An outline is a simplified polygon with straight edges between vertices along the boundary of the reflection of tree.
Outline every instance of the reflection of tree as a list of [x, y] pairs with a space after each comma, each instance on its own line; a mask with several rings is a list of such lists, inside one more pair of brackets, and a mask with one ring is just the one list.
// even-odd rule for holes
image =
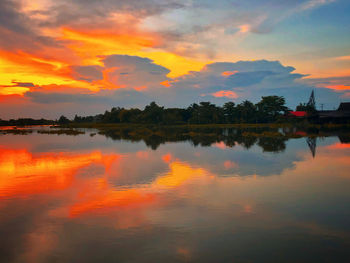
[[145, 144], [153, 150], [156, 150], [160, 145], [165, 143], [166, 142], [165, 138], [163, 138], [159, 136], [151, 136], [144, 139]]
[[311, 152], [313, 157], [315, 157], [316, 151], [316, 146], [317, 138], [315, 137], [308, 137], [306, 140]]
[[350, 136], [347, 134], [342, 134], [338, 135], [340, 142], [345, 144], [346, 143], [350, 143]]
[[283, 137], [261, 137], [260, 139], [259, 137], [258, 145], [262, 148], [264, 152], [283, 152], [285, 149], [286, 148], [285, 141], [287, 141], [287, 139]]
[[255, 143], [256, 145], [257, 139], [258, 141], [257, 137], [249, 136], [247, 137], [243, 137], [242, 143], [241, 144], [247, 149], [251, 148]]
[[288, 137], [276, 132], [274, 129], [252, 128], [245, 129], [237, 128], [226, 129], [216, 128], [183, 127], [179, 128], [153, 127], [133, 128], [129, 128], [109, 130], [103, 130], [99, 133], [115, 140], [126, 140], [134, 142], [144, 141], [146, 145], [154, 150], [156, 149], [162, 144], [169, 142], [190, 141], [195, 146], [210, 146], [217, 143], [223, 143], [228, 147], [232, 147], [238, 144], [247, 149], [256, 144], [261, 147], [267, 152], [279, 152], [284, 151], [286, 147], [285, 143], [288, 139]]
[[[172, 142], [189, 141], [195, 146], [210, 146], [217, 143], [223, 143], [228, 147], [232, 147], [238, 144], [248, 149], [254, 145], [258, 145], [266, 152], [280, 152], [284, 151], [286, 147], [285, 142], [290, 138], [295, 138], [295, 132], [279, 132], [278, 128], [265, 127], [227, 128], [188, 126], [175, 127], [149, 126], [126, 127], [122, 128], [101, 130], [100, 133], [114, 140], [126, 140], [134, 142], [144, 141], [146, 145], [154, 150], [158, 148], [161, 143]], [[304, 136], [310, 134], [306, 140], [312, 154], [315, 158], [316, 150], [316, 137], [319, 132], [318, 130], [312, 130], [312, 134], [307, 131], [303, 132]], [[349, 137], [346, 133], [342, 133], [338, 136], [343, 143], [349, 141]], [[336, 132], [327, 130], [322, 132], [323, 135], [334, 136]], [[303, 133], [299, 132], [299, 136]]]

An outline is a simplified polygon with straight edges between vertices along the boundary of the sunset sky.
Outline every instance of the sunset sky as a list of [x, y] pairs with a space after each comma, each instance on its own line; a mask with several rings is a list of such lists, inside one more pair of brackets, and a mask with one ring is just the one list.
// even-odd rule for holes
[[312, 90], [315, 89], [317, 108], [322, 103], [326, 109], [332, 109], [342, 102], [350, 100], [350, 0], [219, 0], [215, 1], [203, 0], [59, 0], [0, 0], [0, 118], [5, 119], [22, 117], [47, 118], [57, 118], [62, 114], [69, 116], [97, 114], [113, 107], [143, 107], [152, 101], [167, 107], [179, 106], [184, 107], [194, 102], [210, 101], [220, 105], [228, 101], [240, 102], [247, 99], [256, 102], [263, 96], [272, 95], [285, 96], [288, 106], [293, 107], [301, 102], [306, 102]]

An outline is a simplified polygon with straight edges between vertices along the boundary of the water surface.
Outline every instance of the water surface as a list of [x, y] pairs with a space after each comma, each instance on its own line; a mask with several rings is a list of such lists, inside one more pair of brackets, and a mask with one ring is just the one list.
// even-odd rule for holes
[[287, 139], [275, 138], [258, 138], [227, 142], [219, 139], [209, 143], [206, 137], [196, 142], [184, 139], [176, 142], [156, 141], [152, 142], [124, 140], [102, 135], [93, 130], [86, 130], [85, 134], [39, 134], [35, 129], [28, 133], [0, 134], [0, 262], [212, 262], [350, 262], [350, 143], [338, 136]]

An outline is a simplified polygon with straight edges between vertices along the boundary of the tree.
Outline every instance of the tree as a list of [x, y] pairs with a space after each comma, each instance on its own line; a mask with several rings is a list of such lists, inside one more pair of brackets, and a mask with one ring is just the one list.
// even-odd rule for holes
[[61, 115], [58, 121], [59, 124], [67, 124], [71, 121], [69, 119], [62, 115], [62, 117]]
[[256, 111], [256, 106], [251, 102], [247, 100], [246, 100], [236, 106], [237, 110], [237, 115], [239, 122], [244, 123], [255, 123], [257, 119], [256, 120], [257, 109]]
[[286, 113], [289, 109], [285, 106], [285, 101], [284, 97], [278, 96], [263, 96], [260, 102], [256, 104], [258, 112], [258, 118], [260, 122], [273, 122], [277, 120], [279, 116]]
[[228, 123], [235, 123], [237, 120], [237, 110], [234, 102], [228, 102], [223, 105], [223, 112], [225, 117], [225, 121]]
[[192, 104], [190, 107], [191, 114], [190, 123], [204, 124], [215, 123], [222, 123], [224, 120], [224, 116], [222, 111], [221, 108], [216, 106], [216, 105], [209, 102], [200, 102], [199, 106], [196, 104]]
[[162, 114], [163, 114], [164, 107], [162, 107], [158, 106], [155, 102], [151, 102], [150, 104], [146, 106], [141, 116], [141, 118], [142, 122], [159, 124], [160, 123], [161, 123], [163, 118]]

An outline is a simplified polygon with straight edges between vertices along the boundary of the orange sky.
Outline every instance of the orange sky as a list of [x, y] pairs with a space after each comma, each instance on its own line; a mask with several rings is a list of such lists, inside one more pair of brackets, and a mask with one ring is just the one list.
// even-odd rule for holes
[[[248, 87], [240, 82], [240, 71], [223, 69], [215, 75], [223, 77], [217, 82], [208, 80], [196, 79], [186, 82], [189, 77], [200, 76], [210, 63], [217, 62], [235, 63], [242, 60], [252, 62], [265, 59], [271, 62], [280, 61], [284, 67], [291, 66], [296, 69], [290, 74], [299, 73], [299, 81], [305, 89], [326, 88], [333, 92], [333, 104], [349, 96], [350, 84], [350, 67], [349, 50], [346, 44], [349, 40], [341, 30], [346, 23], [334, 21], [334, 15], [340, 20], [345, 18], [335, 12], [344, 4], [334, 1], [317, 1], [310, 4], [303, 0], [293, 6], [288, 3], [284, 3], [269, 10], [262, 9], [264, 1], [249, 8], [238, 7], [234, 9], [225, 2], [214, 2], [204, 6], [188, 3], [180, 8], [149, 2], [134, 4], [125, 2], [120, 6], [116, 3], [107, 3], [100, 5], [93, 1], [82, 5], [78, 2], [56, 2], [52, 0], [21, 1], [9, 0], [10, 5], [0, 4], [1, 14], [9, 19], [0, 23], [0, 32], [3, 36], [4, 41], [0, 41], [0, 91], [1, 101], [5, 103], [0, 113], [2, 118], [12, 115], [19, 116], [25, 112], [39, 115], [43, 108], [53, 116], [59, 115], [58, 111], [38, 98], [43, 94], [62, 94], [101, 95], [107, 97], [105, 92], [123, 89], [136, 91], [148, 99], [137, 105], [130, 100], [130, 107], [142, 105], [154, 100], [163, 102], [167, 98], [188, 92], [192, 102], [198, 99], [220, 101], [250, 99], [251, 95], [257, 93], [252, 89], [260, 87]], [[113, 67], [107, 67], [103, 61], [112, 55], [126, 55], [150, 60], [136, 61], [134, 65], [117, 64]], [[302, 24], [289, 22], [301, 14], [306, 15], [313, 23]], [[204, 86], [209, 83], [211, 89], [220, 89], [193, 94], [192, 89], [208, 89]], [[238, 81], [225, 88], [220, 88], [223, 82], [232, 80], [236, 77]], [[322, 12], [323, 21], [328, 22], [333, 31], [319, 25]], [[11, 100], [14, 94], [24, 99], [20, 102]], [[172, 104], [179, 104], [182, 100], [174, 97]], [[167, 71], [164, 75], [154, 71], [157, 69]], [[283, 88], [277, 80], [274, 89]], [[77, 108], [70, 105], [72, 116]], [[338, 39], [336, 44], [330, 43], [330, 39]], [[97, 108], [96, 103], [90, 101], [90, 105]], [[255, 12], [254, 16], [250, 15], [249, 9]], [[327, 95], [322, 95], [322, 99], [327, 101]], [[244, 71], [249, 72], [253, 69], [248, 67]], [[75, 105], [85, 102], [80, 99]], [[304, 95], [297, 100], [305, 100]], [[281, 25], [275, 21], [287, 23]], [[305, 85], [303, 78], [308, 79]]]

